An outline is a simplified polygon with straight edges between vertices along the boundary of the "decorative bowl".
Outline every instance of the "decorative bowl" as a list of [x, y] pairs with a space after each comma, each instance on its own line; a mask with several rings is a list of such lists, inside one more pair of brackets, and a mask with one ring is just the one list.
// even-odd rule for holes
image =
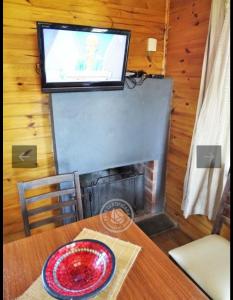
[[88, 239], [84, 239], [71, 242], [60, 247], [49, 256], [43, 267], [42, 274], [42, 278], [44, 287], [49, 294], [55, 298], [64, 300], [69, 299], [75, 300], [80, 299], [87, 299], [96, 295], [108, 285], [113, 277], [115, 270], [115, 257], [111, 249], [106, 245], [100, 241]]

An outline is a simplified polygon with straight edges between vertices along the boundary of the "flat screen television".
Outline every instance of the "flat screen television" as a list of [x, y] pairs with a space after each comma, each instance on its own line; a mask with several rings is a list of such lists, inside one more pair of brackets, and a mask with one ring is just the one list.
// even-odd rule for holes
[[108, 90], [123, 89], [124, 85], [130, 36], [130, 31], [126, 30], [101, 28], [77, 25], [73, 25], [43, 22], [37, 22], [38, 41], [40, 56], [40, 67], [42, 91], [47, 93], [48, 92], [87, 91], [92, 90]]

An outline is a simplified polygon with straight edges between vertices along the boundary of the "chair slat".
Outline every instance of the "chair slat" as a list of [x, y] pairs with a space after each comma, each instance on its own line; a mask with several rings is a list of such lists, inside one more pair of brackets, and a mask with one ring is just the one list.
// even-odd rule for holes
[[64, 207], [68, 206], [77, 205], [77, 201], [75, 200], [67, 200], [69, 201], [60, 202], [55, 204], [43, 206], [44, 207], [40, 207], [33, 209], [27, 211], [28, 216], [32, 216], [46, 211], [53, 210]]
[[32, 189], [47, 185], [58, 184], [64, 182], [69, 182], [69, 181], [73, 182], [74, 180], [74, 175], [72, 174], [62, 174], [60, 175], [52, 176], [44, 178], [38, 179], [31, 181], [25, 182], [23, 183], [24, 187], [24, 190]]
[[55, 221], [67, 218], [75, 217], [76, 219], [76, 213], [66, 213], [68, 214], [59, 215], [51, 217], [45, 219], [30, 223], [29, 225], [30, 229], [34, 229], [40, 226], [41, 226], [51, 223], [55, 222]]
[[42, 194], [28, 198], [25, 199], [28, 204], [31, 203], [38, 201], [43, 199], [56, 197], [61, 196], [67, 195], [69, 194], [73, 194], [75, 193], [75, 189], [73, 188], [69, 189], [66, 189], [53, 192], [49, 192], [49, 193]]

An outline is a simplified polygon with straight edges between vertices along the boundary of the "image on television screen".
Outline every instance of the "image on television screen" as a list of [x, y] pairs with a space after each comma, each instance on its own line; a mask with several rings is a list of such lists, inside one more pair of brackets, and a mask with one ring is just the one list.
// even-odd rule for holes
[[46, 83], [59, 82], [64, 82], [115, 81], [121, 81], [122, 75], [127, 36], [123, 35], [99, 32], [88, 32], [53, 29], [49, 29], [43, 28], [44, 41], [45, 63]]

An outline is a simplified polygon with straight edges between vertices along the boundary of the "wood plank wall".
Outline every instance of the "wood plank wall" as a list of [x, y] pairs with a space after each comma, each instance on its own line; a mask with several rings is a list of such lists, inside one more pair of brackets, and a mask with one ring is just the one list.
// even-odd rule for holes
[[[3, 14], [4, 36], [3, 42], [4, 56], [4, 180], [3, 208], [4, 212], [4, 242], [17, 239], [24, 236], [16, 183], [55, 174], [51, 133], [48, 95], [40, 92], [40, 78], [36, 70], [36, 66], [38, 62], [38, 56], [36, 26], [36, 21], [45, 21], [128, 29], [132, 31], [128, 64], [128, 69], [135, 70], [144, 70], [151, 73], [164, 74], [165, 54], [165, 28], [167, 17], [167, 5], [168, 1], [164, 0], [46, 0], [4, 0]], [[12, 145], [37, 145], [38, 157], [38, 167], [34, 169], [14, 169], [11, 165], [11, 151]], [[146, 41], [148, 37], [155, 37], [158, 41], [157, 51], [152, 56], [151, 63], [146, 57]]]
[[[212, 223], [208, 221], [207, 217], [201, 216], [192, 216], [187, 219], [184, 219], [181, 209], [182, 196], [183, 192], [183, 185], [189, 152], [196, 110], [204, 52], [208, 28], [211, 0], [170, 0], [169, 26], [167, 50], [166, 71], [167, 76], [172, 76], [174, 81], [170, 136], [169, 147], [167, 159], [166, 201], [166, 212], [180, 225], [181, 229], [194, 239], [198, 238], [210, 233], [212, 228]], [[229, 237], [229, 231], [225, 227], [222, 235]]]

